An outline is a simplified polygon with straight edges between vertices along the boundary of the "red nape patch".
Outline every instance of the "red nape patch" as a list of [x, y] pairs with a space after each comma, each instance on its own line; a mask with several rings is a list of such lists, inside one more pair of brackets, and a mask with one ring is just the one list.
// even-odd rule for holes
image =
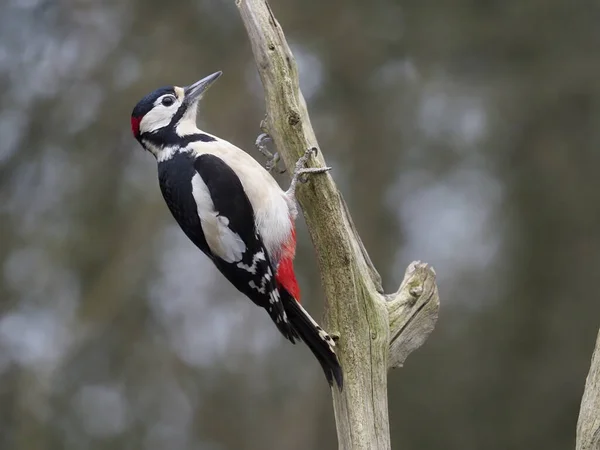
[[300, 292], [298, 284], [295, 275], [293, 265], [293, 258], [285, 258], [280, 261], [277, 269], [276, 278], [277, 283], [287, 290], [299, 303], [300, 301]]
[[142, 119], [142, 117], [133, 117], [132, 115], [131, 120], [131, 127], [133, 135], [137, 138], [139, 136], [140, 132], [140, 123]]

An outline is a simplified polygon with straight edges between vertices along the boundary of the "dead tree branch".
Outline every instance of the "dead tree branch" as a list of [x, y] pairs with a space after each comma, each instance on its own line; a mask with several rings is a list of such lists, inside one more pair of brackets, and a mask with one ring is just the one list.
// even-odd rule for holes
[[[373, 266], [356, 230], [342, 197], [330, 174], [311, 178], [311, 182], [298, 188], [298, 197], [316, 252], [326, 299], [325, 324], [332, 335], [339, 335], [338, 354], [346, 376], [343, 393], [333, 388], [334, 409], [340, 450], [386, 450], [391, 448], [387, 404], [387, 368], [400, 366], [409, 354], [424, 342], [432, 330], [437, 319], [439, 303], [434, 271], [425, 264], [414, 262], [407, 269], [403, 283], [395, 294], [387, 296], [382, 292], [379, 275]], [[236, 0], [251, 43], [254, 56], [264, 88], [268, 118], [266, 128], [273, 139], [287, 168], [292, 169], [297, 159], [309, 148], [318, 146], [299, 84], [296, 63], [280, 26], [266, 0]], [[325, 166], [323, 152], [312, 161], [317, 166]]]

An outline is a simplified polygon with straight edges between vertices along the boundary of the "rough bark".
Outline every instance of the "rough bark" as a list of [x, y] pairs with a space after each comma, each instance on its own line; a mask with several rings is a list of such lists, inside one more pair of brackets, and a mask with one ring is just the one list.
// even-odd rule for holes
[[592, 358], [591, 365], [588, 375], [582, 400], [581, 405], [577, 428], [576, 450], [596, 450], [600, 449], [600, 334], [599, 332]]
[[[380, 278], [369, 257], [355, 228], [345, 203], [330, 174], [311, 177], [310, 183], [299, 187], [297, 195], [315, 248], [326, 299], [324, 325], [333, 336], [338, 336], [337, 352], [344, 370], [345, 382], [343, 392], [332, 389], [339, 447], [345, 450], [382, 450], [391, 449], [387, 399], [387, 368], [401, 366], [407, 356], [424, 342], [432, 330], [437, 319], [439, 303], [434, 271], [426, 264], [415, 262], [410, 264], [400, 287], [396, 294], [386, 295], [382, 292]], [[318, 146], [299, 85], [297, 67], [282, 30], [266, 0], [236, 0], [251, 43], [254, 56], [264, 88], [267, 114], [266, 129], [273, 139], [289, 172], [306, 149]], [[311, 162], [314, 167], [325, 166], [323, 151]]]

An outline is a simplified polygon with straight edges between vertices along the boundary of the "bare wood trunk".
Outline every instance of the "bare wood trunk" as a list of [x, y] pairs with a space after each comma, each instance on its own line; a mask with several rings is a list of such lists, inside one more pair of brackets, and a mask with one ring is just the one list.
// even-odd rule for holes
[[[385, 295], [382, 291], [379, 275], [373, 266], [356, 230], [342, 197], [330, 175], [311, 177], [311, 182], [299, 187], [297, 195], [315, 248], [326, 298], [325, 325], [332, 335], [339, 336], [337, 352], [344, 370], [345, 382], [343, 392], [332, 389], [339, 447], [344, 450], [386, 450], [391, 448], [388, 415], [387, 392], [387, 372], [390, 367], [400, 367], [408, 355], [425, 341], [435, 325], [439, 307], [439, 300], [433, 268], [419, 262], [412, 262], [399, 289], [395, 294]], [[265, 91], [267, 115], [267, 130], [273, 139], [288, 170], [293, 168], [297, 159], [309, 148], [318, 146], [299, 85], [297, 67], [282, 30], [266, 0], [235, 0], [251, 42], [254, 56]], [[326, 166], [322, 151], [314, 161], [315, 166]]]

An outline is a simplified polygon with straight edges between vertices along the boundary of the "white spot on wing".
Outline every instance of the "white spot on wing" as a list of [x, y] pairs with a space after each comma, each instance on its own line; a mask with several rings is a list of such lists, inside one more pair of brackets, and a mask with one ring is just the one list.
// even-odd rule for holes
[[220, 216], [216, 210], [207, 186], [199, 174], [195, 174], [192, 179], [192, 193], [197, 205], [197, 210], [205, 237], [211, 252], [225, 261], [231, 263], [241, 260], [243, 254], [246, 250], [246, 246], [240, 236], [229, 228], [229, 219], [223, 216]]
[[262, 294], [266, 293], [265, 292], [265, 284], [263, 283], [262, 287], [257, 286], [255, 282], [252, 279], [249, 283], [249, 285], [251, 288], [256, 290]]
[[247, 265], [241, 262], [238, 263], [236, 267], [246, 270], [252, 274], [256, 274], [257, 264], [259, 260], [265, 261], [265, 256], [264, 251], [260, 250], [262, 251], [257, 252], [253, 257], [252, 265]]
[[[262, 294], [265, 294], [266, 290], [267, 283], [271, 280], [271, 270], [267, 266], [267, 273], [263, 274], [260, 287], [256, 285], [254, 280], [249, 281], [249, 285], [251, 288], [256, 290]], [[274, 304], [280, 301], [279, 291], [275, 288], [269, 292], [269, 303]]]

